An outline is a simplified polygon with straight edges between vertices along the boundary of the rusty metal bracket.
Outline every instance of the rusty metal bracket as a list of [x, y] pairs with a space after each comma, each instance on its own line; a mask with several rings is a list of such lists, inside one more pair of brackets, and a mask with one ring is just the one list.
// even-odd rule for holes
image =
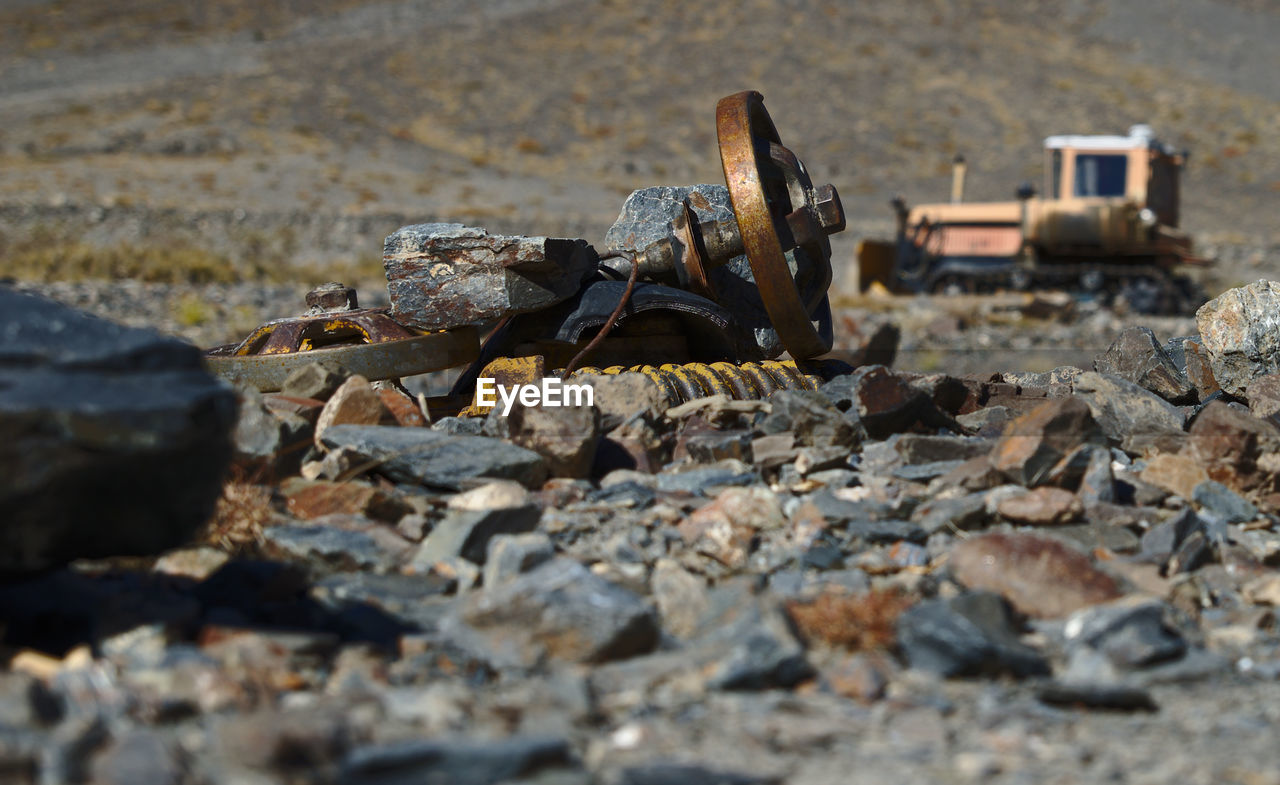
[[213, 373], [235, 384], [249, 386], [265, 392], [279, 390], [291, 372], [313, 362], [332, 361], [371, 380], [398, 378], [472, 363], [479, 355], [479, 333], [473, 326], [423, 333], [411, 330], [391, 319], [386, 309], [358, 309], [355, 291], [340, 284], [324, 284], [307, 294], [308, 312], [302, 316], [272, 320], [260, 326], [238, 344], [214, 348], [206, 352], [205, 363]]
[[[802, 162], [783, 144], [758, 92], [746, 91], [722, 98], [717, 105], [717, 132], [723, 169], [746, 256], [766, 310], [783, 344], [794, 358], [810, 358], [830, 351], [832, 338], [814, 326], [812, 319], [828, 307], [826, 293], [831, 277], [829, 235], [845, 229], [845, 215], [837, 192], [829, 185], [814, 187]], [[790, 255], [798, 266], [801, 254], [806, 263], [814, 265], [822, 280], [820, 299], [805, 304], [787, 260]]]

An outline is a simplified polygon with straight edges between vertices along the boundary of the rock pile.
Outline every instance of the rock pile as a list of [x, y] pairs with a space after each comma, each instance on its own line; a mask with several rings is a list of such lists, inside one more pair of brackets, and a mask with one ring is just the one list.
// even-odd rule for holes
[[[1163, 774], [1158, 749], [1106, 751], [1116, 732], [1202, 744], [1199, 724], [1137, 717], [1187, 718], [1186, 694], [1237, 702], [1242, 732], [1230, 735], [1241, 781], [1251, 781], [1250, 754], [1270, 755], [1266, 709], [1248, 697], [1280, 679], [1274, 606], [1280, 602], [1280, 424], [1275, 416], [1274, 334], [1252, 336], [1241, 353], [1208, 336], [1164, 342], [1139, 327], [1121, 334], [1092, 368], [948, 378], [867, 365], [812, 392], [782, 391], [761, 402], [704, 401], [662, 412], [625, 382], [599, 386], [595, 409], [415, 424], [421, 415], [396, 391], [332, 369], [310, 368], [284, 393], [244, 399], [235, 460], [271, 481], [260, 498], [261, 531], [235, 548], [190, 547], [167, 553], [146, 570], [92, 564], [0, 586], [5, 644], [16, 654], [0, 681], [0, 767], [33, 781], [172, 782], [732, 783], [878, 781], [951, 769], [967, 782], [1018, 770], [1038, 777], [1070, 765], [1093, 781], [1140, 761]], [[1205, 307], [1217, 322], [1245, 324], [1259, 295], [1230, 294]], [[1107, 709], [1112, 725], [1076, 727], [1088, 709]]]

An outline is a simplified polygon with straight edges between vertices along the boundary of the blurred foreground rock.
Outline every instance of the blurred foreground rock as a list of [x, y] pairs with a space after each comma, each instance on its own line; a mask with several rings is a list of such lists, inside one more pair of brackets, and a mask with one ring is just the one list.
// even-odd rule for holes
[[0, 356], [0, 506], [5, 510], [0, 526], [0, 572], [38, 569], [80, 558], [153, 553], [183, 543], [210, 515], [231, 451], [229, 432], [235, 421], [235, 395], [204, 370], [196, 347], [148, 330], [122, 327], [40, 298], [0, 287], [0, 331], [4, 341]]

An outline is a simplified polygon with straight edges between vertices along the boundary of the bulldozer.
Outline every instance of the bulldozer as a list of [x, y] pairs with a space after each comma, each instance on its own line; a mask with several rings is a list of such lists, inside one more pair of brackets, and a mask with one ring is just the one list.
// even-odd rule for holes
[[864, 291], [877, 283], [897, 293], [968, 293], [1062, 289], [1112, 305], [1122, 302], [1139, 313], [1182, 313], [1199, 306], [1205, 298], [1189, 269], [1211, 263], [1193, 253], [1191, 237], [1179, 227], [1180, 176], [1189, 156], [1159, 141], [1148, 125], [1134, 125], [1127, 135], [1056, 135], [1044, 141], [1044, 197], [1029, 182], [1019, 187], [1012, 202], [965, 203], [966, 164], [961, 156], [953, 162], [951, 202], [909, 206], [899, 197], [892, 202], [898, 221], [895, 241], [865, 240], [858, 247], [860, 283]]

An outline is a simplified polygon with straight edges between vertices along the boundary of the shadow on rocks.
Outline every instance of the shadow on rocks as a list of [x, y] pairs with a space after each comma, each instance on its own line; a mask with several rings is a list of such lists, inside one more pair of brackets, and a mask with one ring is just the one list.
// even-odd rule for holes
[[367, 642], [393, 651], [400, 636], [417, 629], [368, 602], [356, 601], [322, 603], [313, 597], [311, 581], [298, 567], [270, 561], [232, 560], [202, 581], [184, 577], [118, 569], [95, 572], [66, 567], [23, 579], [0, 583], [0, 645], [11, 651], [32, 649], [59, 656], [82, 644], [96, 645], [115, 636], [144, 625], [161, 625], [170, 641], [193, 640], [207, 626], [252, 629], [328, 633], [348, 642]]

